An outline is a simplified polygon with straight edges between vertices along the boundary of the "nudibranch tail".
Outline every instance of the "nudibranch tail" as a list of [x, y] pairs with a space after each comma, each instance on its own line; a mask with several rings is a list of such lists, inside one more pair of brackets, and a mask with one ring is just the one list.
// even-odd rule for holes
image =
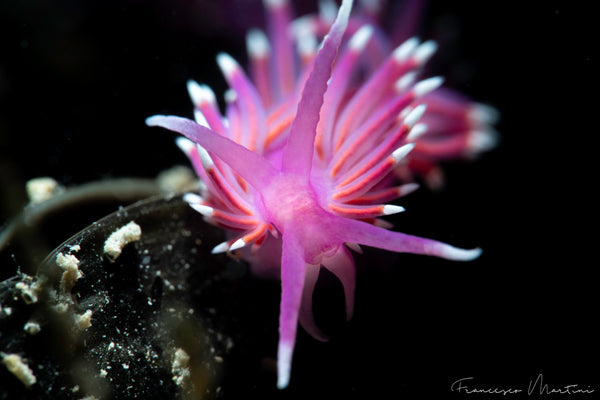
[[280, 308], [279, 329], [279, 340], [277, 358], [278, 379], [277, 384], [278, 388], [284, 388], [288, 386], [290, 375], [292, 358], [296, 337], [297, 328], [306, 270], [302, 244], [300, 242], [298, 237], [292, 232], [287, 232], [283, 235], [282, 242], [282, 253], [281, 278], [282, 288]]

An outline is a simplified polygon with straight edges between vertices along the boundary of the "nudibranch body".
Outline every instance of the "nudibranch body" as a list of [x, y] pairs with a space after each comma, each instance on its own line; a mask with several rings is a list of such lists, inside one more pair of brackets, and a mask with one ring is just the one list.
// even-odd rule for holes
[[440, 87], [443, 79], [436, 77], [418, 80], [418, 74], [435, 50], [435, 43], [411, 38], [392, 50], [382, 31], [359, 17], [351, 17], [352, 0], [344, 0], [338, 10], [292, 20], [288, 0], [265, 0], [270, 26], [270, 37], [255, 29], [248, 34], [248, 48], [252, 74], [250, 78], [229, 55], [219, 54], [217, 61], [229, 86], [225, 116], [220, 114], [215, 96], [208, 86], [189, 81], [188, 88], [195, 107], [195, 121], [173, 116], [152, 116], [147, 121], [147, 125], [164, 127], [183, 134], [177, 143], [187, 154], [204, 184], [200, 194], [186, 194], [185, 199], [209, 221], [233, 233], [232, 238], [212, 249], [216, 253], [240, 249], [256, 273], [279, 276], [282, 284], [279, 327], [278, 364], [278, 387], [283, 388], [288, 385], [298, 322], [317, 339], [327, 339], [312, 319], [312, 294], [321, 265], [339, 277], [344, 289], [347, 319], [352, 315], [355, 280], [355, 268], [349, 249], [360, 250], [360, 244], [393, 251], [429, 255], [468, 262], [480, 255], [481, 249], [464, 250], [450, 245], [389, 230], [391, 226], [379, 217], [404, 211], [401, 206], [385, 204], [416, 189], [415, 182], [394, 186], [399, 172], [404, 176], [429, 170], [442, 158], [473, 155], [493, 145], [493, 132], [489, 126], [496, 114], [491, 108], [473, 103]]

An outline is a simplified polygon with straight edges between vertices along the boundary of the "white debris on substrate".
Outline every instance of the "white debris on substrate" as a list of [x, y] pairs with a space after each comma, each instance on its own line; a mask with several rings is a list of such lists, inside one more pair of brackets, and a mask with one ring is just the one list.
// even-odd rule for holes
[[92, 314], [93, 314], [91, 310], [87, 310], [85, 313], [81, 314], [75, 314], [73, 318], [74, 318], [74, 326], [77, 331], [81, 332], [85, 330], [90, 327], [92, 326], [91, 320]]
[[176, 385], [180, 387], [184, 387], [189, 379], [190, 379], [191, 373], [189, 366], [190, 357], [183, 349], [177, 348], [173, 359], [171, 373], [172, 371], [173, 376], [172, 378]]
[[45, 281], [45, 278], [41, 277], [37, 278], [33, 278], [27, 275], [23, 274], [22, 277], [22, 281], [15, 284], [15, 288], [21, 292], [21, 296], [23, 300], [26, 304], [30, 304], [37, 303], [40, 292]]
[[176, 166], [159, 173], [156, 179], [158, 185], [161, 190], [168, 193], [178, 193], [197, 190], [199, 182], [194, 173], [190, 168], [183, 166]]
[[23, 360], [20, 355], [16, 354], [8, 354], [0, 353], [0, 355], [2, 358], [2, 362], [10, 372], [14, 375], [28, 388], [37, 382], [37, 380], [31, 369]]
[[31, 335], [35, 335], [39, 333], [41, 330], [40, 324], [34, 321], [30, 321], [26, 323], [25, 324], [23, 328], [24, 331]]
[[80, 262], [76, 257], [70, 254], [66, 255], [65, 256], [62, 252], [57, 255], [56, 259], [56, 263], [60, 268], [64, 270], [60, 283], [60, 289], [61, 293], [70, 293], [77, 280], [81, 278], [83, 275], [78, 266]]
[[57, 181], [52, 178], [48, 177], [41, 177], [37, 178], [34, 178], [26, 182], [26, 191], [30, 200], [30, 203], [35, 205], [43, 202], [51, 198], [64, 191], [64, 189]]
[[113, 232], [104, 243], [104, 253], [106, 254], [110, 261], [114, 262], [120, 255], [125, 246], [130, 243], [140, 239], [142, 234], [140, 226], [133, 221]]
[[12, 313], [12, 308], [10, 307], [3, 307], [1, 303], [0, 305], [0, 316], [7, 316], [7, 317], [11, 315]]
[[59, 286], [59, 291], [57, 295], [57, 304], [53, 307], [58, 313], [62, 313], [66, 312], [69, 306], [74, 303], [71, 294], [72, 289], [79, 278], [80, 279], [83, 275], [79, 268], [80, 261], [73, 255], [71, 254], [64, 255], [62, 252], [57, 255], [55, 261], [57, 265], [63, 272]]

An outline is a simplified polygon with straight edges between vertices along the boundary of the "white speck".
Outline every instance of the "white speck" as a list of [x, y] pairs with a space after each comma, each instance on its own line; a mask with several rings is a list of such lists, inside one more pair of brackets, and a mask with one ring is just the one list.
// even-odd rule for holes
[[32, 321], [26, 322], [23, 328], [28, 334], [33, 335], [34, 335], [40, 332], [41, 330], [39, 323]]
[[129, 369], [129, 365], [125, 363], [123, 363], [122, 366], [123, 369], [127, 370]]

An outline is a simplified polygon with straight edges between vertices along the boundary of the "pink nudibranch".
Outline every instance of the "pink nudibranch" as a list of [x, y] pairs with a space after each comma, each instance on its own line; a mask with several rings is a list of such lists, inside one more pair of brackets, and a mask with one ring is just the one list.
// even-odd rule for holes
[[[278, 362], [278, 388], [288, 386], [298, 322], [317, 339], [327, 339], [312, 319], [312, 294], [321, 265], [339, 277], [344, 289], [348, 319], [352, 315], [356, 268], [348, 248], [356, 249], [360, 244], [393, 251], [429, 255], [462, 261], [474, 260], [482, 253], [479, 248], [467, 250], [436, 241], [389, 230], [379, 217], [403, 211], [401, 206], [384, 204], [416, 189], [415, 183], [392, 187], [394, 171], [406, 167], [413, 152], [425, 159], [443, 158], [456, 153], [472, 153], [491, 147], [493, 132], [488, 126], [493, 119], [494, 109], [476, 105], [439, 88], [443, 80], [437, 77], [416, 81], [416, 75], [435, 49], [433, 42], [420, 43], [414, 38], [406, 41], [374, 67], [365, 64], [364, 55], [370, 43], [375, 50], [381, 48], [382, 35], [374, 35], [375, 27], [350, 17], [352, 0], [344, 0], [333, 22], [324, 18], [312, 24], [291, 21], [288, 0], [265, 1], [271, 29], [271, 40], [259, 31], [252, 31], [247, 38], [253, 75], [250, 79], [230, 55], [220, 54], [217, 60], [230, 87], [225, 119], [221, 116], [213, 92], [206, 86], [190, 82], [188, 88], [196, 109], [196, 121], [173, 116], [152, 116], [146, 121], [149, 126], [160, 126], [184, 135], [177, 143], [187, 154], [204, 184], [201, 195], [187, 194], [184, 199], [209, 221], [239, 235], [215, 247], [214, 253], [240, 249], [257, 273], [277, 270], [282, 286], [279, 327]], [[320, 47], [315, 45], [322, 24], [329, 28]], [[293, 32], [295, 27], [299, 56], [295, 58]], [[429, 122], [436, 132], [430, 133], [423, 122]], [[445, 125], [453, 128], [442, 136]]]

